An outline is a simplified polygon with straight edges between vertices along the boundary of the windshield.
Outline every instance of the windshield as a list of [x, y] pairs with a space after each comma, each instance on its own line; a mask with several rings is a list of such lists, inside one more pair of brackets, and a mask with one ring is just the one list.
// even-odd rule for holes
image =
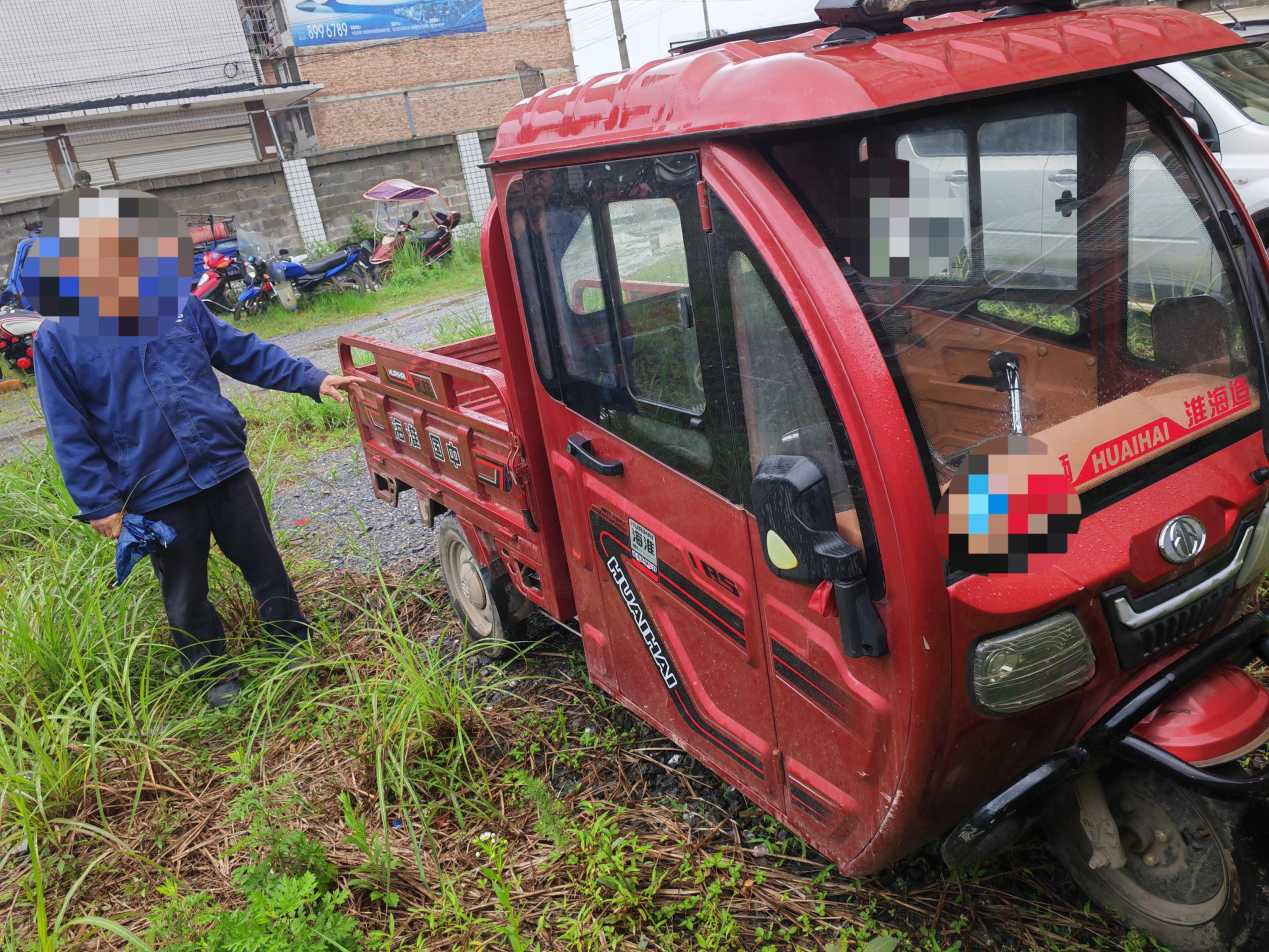
[[[1192, 458], [1253, 430], [1259, 397], [1247, 303], [1214, 217], [1168, 133], [1151, 121], [1114, 85], [1106, 83], [913, 121], [868, 122], [770, 142], [768, 152], [833, 249], [885, 355], [926, 462], [932, 497], [937, 501], [970, 451], [993, 438], [1019, 431], [1044, 443], [1081, 494], [1115, 481], [1115, 490], [1152, 478], [1150, 463], [1177, 451]], [[1009, 362], [1015, 367], [1021, 413], [1011, 413]]]
[[1269, 53], [1263, 46], [1241, 48], [1218, 54], [1194, 58], [1184, 61], [1210, 83], [1249, 118], [1258, 123], [1269, 124]]

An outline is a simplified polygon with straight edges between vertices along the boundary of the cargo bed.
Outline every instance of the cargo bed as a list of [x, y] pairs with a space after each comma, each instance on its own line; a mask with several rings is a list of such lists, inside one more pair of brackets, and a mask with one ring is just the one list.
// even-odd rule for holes
[[396, 507], [401, 491], [414, 488], [423, 524], [430, 526], [437, 515], [446, 510], [456, 513], [478, 558], [499, 571], [504, 567], [520, 592], [558, 618], [561, 607], [542, 577], [546, 561], [537, 507], [532, 493], [521, 439], [514, 429], [497, 340], [493, 334], [421, 352], [360, 335], [341, 335], [338, 344], [342, 373], [359, 379], [348, 390], [376, 495]]

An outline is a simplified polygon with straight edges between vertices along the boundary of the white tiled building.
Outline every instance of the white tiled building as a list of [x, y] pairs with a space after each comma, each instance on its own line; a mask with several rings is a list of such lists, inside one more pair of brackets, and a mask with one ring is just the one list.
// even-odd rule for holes
[[[0, 46], [22, 54], [0, 57], [0, 203], [55, 192], [71, 185], [77, 168], [89, 171], [93, 185], [105, 185], [281, 158], [271, 112], [291, 106], [322, 87], [301, 82], [266, 83], [252, 50], [238, 0], [154, 0], [113, 4], [84, 0], [41, 0], [22, 15], [0, 17]], [[276, 81], [278, 74], [270, 68], [267, 79]]]

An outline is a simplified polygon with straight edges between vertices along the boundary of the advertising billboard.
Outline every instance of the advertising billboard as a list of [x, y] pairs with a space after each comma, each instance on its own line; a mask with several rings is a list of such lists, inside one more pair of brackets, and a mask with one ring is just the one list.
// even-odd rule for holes
[[482, 0], [402, 0], [394, 3], [383, 0], [286, 0], [293, 41], [297, 47], [486, 31]]

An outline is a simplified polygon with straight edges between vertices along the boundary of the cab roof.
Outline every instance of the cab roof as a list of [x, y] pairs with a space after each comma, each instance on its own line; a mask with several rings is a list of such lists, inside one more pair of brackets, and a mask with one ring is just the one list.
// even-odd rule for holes
[[1239, 36], [1207, 17], [1172, 8], [1100, 8], [995, 19], [955, 13], [908, 23], [916, 29], [849, 45], [825, 45], [834, 29], [826, 26], [792, 37], [763, 42], [743, 39], [652, 62], [629, 71], [599, 75], [583, 83], [547, 89], [511, 108], [499, 128], [490, 164], [527, 163], [557, 153], [619, 148], [653, 140], [667, 142], [814, 123], [1029, 86], [1067, 77], [1124, 70], [1245, 44]]

